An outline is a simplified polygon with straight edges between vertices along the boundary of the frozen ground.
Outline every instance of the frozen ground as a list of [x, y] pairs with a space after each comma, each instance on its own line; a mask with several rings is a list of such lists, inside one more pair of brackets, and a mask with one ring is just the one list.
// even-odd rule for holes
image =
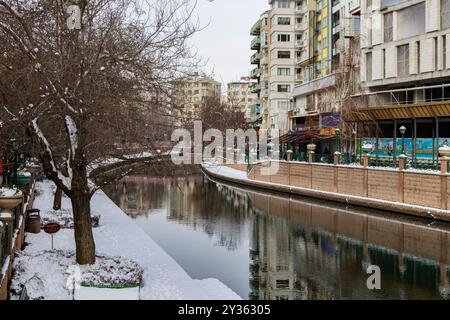
[[[100, 190], [94, 196], [92, 200], [92, 210], [101, 214], [100, 224], [98, 228], [93, 229], [97, 253], [109, 256], [121, 256], [136, 262], [144, 269], [143, 282], [139, 294], [140, 298], [157, 300], [168, 299], [180, 300], [191, 299], [210, 299], [229, 300], [241, 298], [226, 286], [216, 279], [194, 280], [165, 252]], [[62, 274], [62, 269], [54, 265], [46, 265], [46, 260], [35, 264], [35, 275], [42, 278], [52, 284], [51, 288], [42, 289], [44, 299], [69, 299], [71, 294], [66, 292], [67, 275]], [[25, 255], [35, 256], [44, 251], [51, 249], [51, 236], [42, 232], [38, 234], [26, 234], [26, 241], [28, 245], [24, 251]], [[34, 206], [44, 212], [52, 210], [53, 197], [52, 182], [45, 181], [35, 184], [38, 191]], [[77, 295], [80, 299], [109, 298], [123, 299], [127, 298], [136, 298], [136, 292], [128, 289], [130, 296], [124, 290], [119, 294], [110, 295], [111, 290], [97, 289], [89, 289]], [[54, 249], [68, 252], [73, 251], [75, 247], [73, 229], [61, 229], [54, 237]], [[63, 196], [62, 209], [71, 209], [70, 200]], [[48, 261], [49, 264], [59, 263]], [[54, 272], [47, 272], [53, 268]], [[101, 293], [102, 297], [98, 297]]]

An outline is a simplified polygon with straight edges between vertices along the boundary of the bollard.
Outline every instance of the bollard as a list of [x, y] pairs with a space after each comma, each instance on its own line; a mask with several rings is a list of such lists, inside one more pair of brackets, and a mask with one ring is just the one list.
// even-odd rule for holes
[[293, 160], [293, 151], [291, 150], [287, 150], [287, 161], [289, 161], [289, 162]]
[[334, 154], [334, 165], [338, 165], [340, 164], [341, 154], [340, 152], [336, 151]]

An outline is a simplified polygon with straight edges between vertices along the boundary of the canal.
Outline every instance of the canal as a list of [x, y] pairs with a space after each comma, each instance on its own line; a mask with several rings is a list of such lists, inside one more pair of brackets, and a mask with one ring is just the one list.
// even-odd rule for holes
[[[290, 198], [283, 195], [243, 189], [211, 181], [201, 175], [175, 178], [129, 177], [104, 190], [122, 209], [195, 279], [217, 278], [245, 299], [449, 299], [450, 225], [381, 212], [303, 198]], [[368, 290], [366, 282], [369, 276], [366, 271], [369, 265], [378, 265], [381, 270], [381, 290]]]

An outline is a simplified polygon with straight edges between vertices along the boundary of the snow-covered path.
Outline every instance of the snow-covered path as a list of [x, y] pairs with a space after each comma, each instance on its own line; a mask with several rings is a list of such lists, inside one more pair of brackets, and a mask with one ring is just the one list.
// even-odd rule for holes
[[[100, 226], [94, 229], [94, 235], [97, 253], [123, 256], [138, 262], [144, 269], [144, 283], [140, 293], [141, 299], [151, 299], [155, 300], [166, 299], [184, 300], [189, 299], [217, 299], [221, 300], [242, 299], [217, 279], [194, 280], [165, 252], [118, 207], [100, 190], [94, 196], [92, 200], [92, 210], [101, 214]], [[38, 191], [34, 206], [43, 212], [51, 209], [53, 198], [52, 183], [47, 181], [37, 183], [36, 187]], [[25, 252], [34, 253], [44, 250], [49, 250], [51, 245], [50, 236], [42, 232], [38, 234], [26, 234], [26, 242], [30, 244], [26, 247]], [[72, 229], [63, 229], [54, 236], [54, 249], [74, 250], [74, 237]], [[69, 199], [64, 197], [62, 207], [70, 209], [71, 205]], [[55, 292], [55, 296], [45, 297], [51, 299], [57, 299], [62, 297]], [[46, 266], [37, 266], [42, 269]]]

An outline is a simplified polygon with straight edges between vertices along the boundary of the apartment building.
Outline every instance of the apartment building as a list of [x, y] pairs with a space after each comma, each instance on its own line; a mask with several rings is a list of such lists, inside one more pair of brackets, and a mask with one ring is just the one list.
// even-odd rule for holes
[[205, 101], [206, 99], [214, 97], [221, 100], [221, 83], [207, 76], [196, 73], [196, 74], [182, 78], [174, 82], [174, 97], [175, 103], [178, 107], [179, 118], [184, 119], [193, 119], [197, 116], [201, 106]]
[[232, 82], [227, 84], [227, 106], [230, 108], [234, 108], [238, 109], [244, 113], [246, 118], [248, 122], [256, 121], [256, 119], [251, 115], [256, 113], [255, 107], [255, 101], [258, 97], [257, 94], [252, 92], [252, 87], [256, 82], [249, 77], [241, 77], [240, 81]]
[[257, 81], [252, 90], [258, 94], [255, 104], [262, 127], [268, 129], [278, 129], [286, 133], [289, 129], [288, 116], [291, 94], [295, 84], [299, 81], [296, 63], [296, 47], [304, 35], [299, 31], [300, 23], [297, 18], [298, 4], [303, 1], [283, 0], [269, 0], [270, 9], [262, 14], [259, 19], [251, 29], [251, 33], [254, 37], [250, 48], [257, 51], [251, 56], [251, 62], [257, 66], [249, 74]]
[[[438, 148], [450, 140], [450, 54], [450, 0], [362, 0], [361, 43], [361, 77], [364, 94], [360, 96], [359, 110], [350, 118], [359, 125], [358, 134], [362, 140], [367, 139], [375, 146], [377, 157], [386, 156], [385, 148], [392, 148], [394, 157], [402, 150], [416, 162], [423, 159], [431, 161], [437, 166]], [[401, 133], [405, 139], [402, 144], [399, 140]], [[376, 125], [368, 125], [370, 121], [375, 121]]]

